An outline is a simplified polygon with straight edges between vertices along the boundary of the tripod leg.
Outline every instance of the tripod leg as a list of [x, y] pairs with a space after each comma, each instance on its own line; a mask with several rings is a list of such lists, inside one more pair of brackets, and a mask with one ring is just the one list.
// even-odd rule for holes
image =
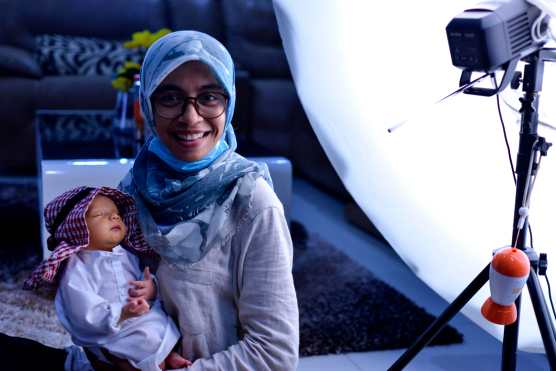
[[502, 346], [501, 371], [515, 371], [516, 369], [517, 346], [518, 340], [518, 335], [520, 319], [521, 309], [520, 311], [521, 299], [521, 295], [516, 299], [515, 303], [517, 310], [517, 318], [515, 322], [511, 324], [504, 327], [504, 334], [503, 339]]
[[464, 306], [479, 290], [489, 279], [489, 271], [490, 265], [489, 263], [476, 277], [444, 311], [428, 328], [417, 340], [411, 347], [406, 350], [402, 355], [387, 371], [394, 371], [401, 370], [431, 341], [435, 338], [435, 337], [442, 329]]
[[[544, 298], [536, 272], [532, 270], [528, 279], [527, 285], [533, 307], [543, 342], [545, 350], [551, 369], [556, 370], [556, 348], [555, 331], [553, 323]], [[520, 307], [521, 295], [515, 302], [518, 309], [518, 319], [511, 325], [506, 326], [504, 330], [503, 351], [501, 370], [506, 371], [516, 370], [516, 360], [518, 331], [520, 312]]]
[[527, 285], [530, 296], [543, 342], [548, 361], [552, 370], [556, 370], [556, 344], [554, 327], [551, 316], [548, 310], [547, 306], [537, 274], [532, 270], [527, 282]]

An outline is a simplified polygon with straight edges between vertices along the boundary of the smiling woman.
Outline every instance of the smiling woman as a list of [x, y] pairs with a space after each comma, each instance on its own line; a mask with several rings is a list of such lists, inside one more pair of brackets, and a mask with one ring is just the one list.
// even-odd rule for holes
[[235, 152], [237, 143], [231, 122], [235, 104], [234, 66], [230, 55], [218, 41], [202, 32], [180, 31], [165, 36], [152, 45], [147, 53], [141, 73], [140, 100], [146, 123], [155, 135], [145, 144], [128, 175], [122, 180], [120, 187], [135, 197], [139, 211], [139, 220], [148, 244], [162, 257], [157, 272], [160, 293], [167, 311], [178, 323], [182, 335], [181, 354], [194, 362], [188, 370], [296, 370], [299, 341], [298, 309], [292, 274], [292, 243], [282, 205], [273, 191], [267, 168], [244, 158]]

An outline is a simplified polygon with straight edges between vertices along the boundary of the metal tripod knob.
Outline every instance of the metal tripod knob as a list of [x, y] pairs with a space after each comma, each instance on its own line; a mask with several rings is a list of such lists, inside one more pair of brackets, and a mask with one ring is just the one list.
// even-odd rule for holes
[[518, 89], [522, 81], [522, 72], [520, 71], [516, 71], [513, 76], [511, 80], [510, 87], [515, 90]]

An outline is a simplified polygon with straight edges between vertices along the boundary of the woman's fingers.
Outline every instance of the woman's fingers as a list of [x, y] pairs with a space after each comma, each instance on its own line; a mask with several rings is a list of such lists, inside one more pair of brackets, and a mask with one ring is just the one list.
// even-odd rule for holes
[[146, 287], [147, 283], [145, 281], [139, 280], [135, 281], [131, 280], [133, 281], [129, 281], [130, 285], [131, 285], [136, 288], [142, 288]]
[[131, 297], [139, 297], [146, 296], [148, 293], [149, 285], [153, 286], [151, 282], [152, 278], [148, 265], [144, 270], [143, 275], [144, 273], [144, 280], [133, 280], [128, 282], [131, 286], [128, 292]]
[[144, 274], [144, 280], [148, 280], [147, 281], [152, 279], [151, 276], [150, 269], [147, 265], [144, 269], [143, 276]]
[[130, 288], [128, 291], [129, 296], [135, 298], [144, 297], [147, 293], [147, 289], [145, 288], [135, 289], [137, 288]]

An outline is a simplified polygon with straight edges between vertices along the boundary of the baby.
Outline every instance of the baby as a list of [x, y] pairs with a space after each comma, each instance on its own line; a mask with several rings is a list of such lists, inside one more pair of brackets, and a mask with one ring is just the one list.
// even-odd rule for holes
[[137, 254], [153, 254], [144, 239], [136, 220], [136, 211], [133, 199], [128, 195], [116, 189], [105, 187], [98, 188], [80, 187], [63, 193], [45, 207], [45, 220], [47, 228], [51, 235], [48, 241], [49, 249], [53, 251], [49, 258], [42, 262], [23, 286], [28, 289], [37, 288], [41, 283], [58, 284], [55, 302], [56, 312], [61, 323], [70, 334], [75, 344], [84, 347], [102, 361], [110, 363], [101, 350], [107, 350], [111, 355], [127, 359], [133, 367], [143, 370], [163, 370], [191, 366], [190, 362], [173, 351], [180, 335], [176, 325], [163, 310], [160, 301], [156, 299], [156, 287], [148, 267], [141, 273]]

